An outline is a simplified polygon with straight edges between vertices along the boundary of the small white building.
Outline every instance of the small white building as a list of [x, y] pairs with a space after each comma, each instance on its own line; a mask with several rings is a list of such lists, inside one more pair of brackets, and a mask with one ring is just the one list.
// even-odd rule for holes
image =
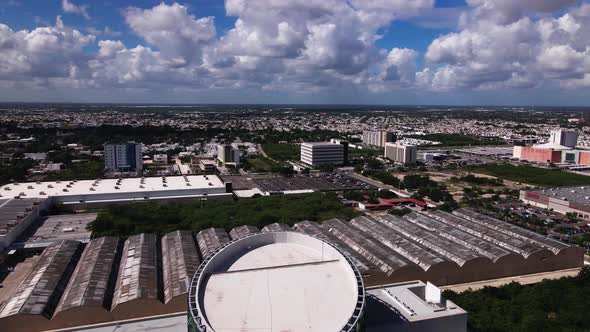
[[168, 164], [168, 158], [167, 154], [155, 154], [153, 157], [153, 162], [156, 164], [164, 164], [162, 165]]

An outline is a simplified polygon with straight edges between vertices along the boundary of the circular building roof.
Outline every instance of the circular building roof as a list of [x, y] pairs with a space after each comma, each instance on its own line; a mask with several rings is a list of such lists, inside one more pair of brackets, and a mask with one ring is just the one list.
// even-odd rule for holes
[[349, 259], [337, 248], [319, 239], [305, 234], [293, 232], [272, 232], [252, 235], [227, 244], [205, 258], [193, 278], [189, 295], [189, 304], [192, 318], [200, 331], [214, 332], [235, 331], [307, 331], [311, 332], [350, 331], [355, 328], [364, 306], [364, 287], [361, 275]]

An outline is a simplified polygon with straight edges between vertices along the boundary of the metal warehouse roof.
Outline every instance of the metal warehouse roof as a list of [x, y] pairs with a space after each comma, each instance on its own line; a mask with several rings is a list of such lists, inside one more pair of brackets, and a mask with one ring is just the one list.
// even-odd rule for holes
[[42, 315], [48, 318], [51, 317], [58, 303], [61, 292], [65, 287], [70, 275], [74, 269], [81, 249], [80, 242], [66, 240], [54, 244], [46, 248], [41, 255], [38, 262], [31, 270], [17, 288], [13, 295], [0, 313], [0, 318], [18, 314], [33, 314]]
[[333, 244], [337, 246], [347, 254], [354, 262], [358, 269], [364, 272], [371, 269], [375, 266], [365, 258], [350, 247], [327, 230], [321, 227], [318, 223], [309, 221], [301, 221], [303, 222], [296, 223], [293, 228], [296, 231], [310, 235], [316, 237], [325, 241]]
[[46, 198], [49, 196], [57, 197], [62, 196], [85, 195], [121, 193], [173, 191], [207, 188], [225, 188], [224, 183], [215, 175], [188, 175], [184, 176], [154, 177], [110, 179], [82, 180], [15, 183], [6, 185], [0, 188], [0, 193], [4, 196], [10, 195], [10, 197], [19, 196], [26, 198]]
[[461, 266], [465, 264], [468, 261], [480, 257], [480, 255], [461, 245], [455, 242], [440, 236], [416, 225], [409, 221], [393, 215], [388, 214], [376, 219], [377, 221], [382, 223], [393, 230], [430, 249], [449, 260], [454, 262]]
[[228, 235], [224, 229], [218, 228], [210, 228], [201, 231], [197, 234], [196, 238], [202, 257], [204, 258], [221, 246], [231, 241], [230, 237]]
[[266, 226], [262, 228], [262, 232], [272, 232], [287, 231], [291, 231], [291, 229], [287, 224], [281, 223], [274, 223], [272, 224], [266, 225]]
[[86, 247], [75, 270], [56, 310], [56, 314], [61, 311], [84, 306], [104, 306], [105, 298], [108, 298], [113, 289], [109, 289], [109, 281], [114, 266], [119, 240], [118, 238], [112, 237], [102, 237], [89, 242]]
[[446, 223], [502, 247], [523, 255], [525, 258], [534, 253], [542, 249], [541, 247], [528, 241], [513, 237], [505, 234], [501, 232], [478, 223], [476, 223], [446, 212], [436, 210], [428, 212], [428, 215], [444, 223]]
[[199, 257], [191, 231], [174, 231], [163, 236], [161, 240], [164, 292], [164, 299], [166, 304], [175, 297], [188, 293], [190, 285], [190, 281], [193, 275], [200, 263]]
[[229, 233], [229, 237], [230, 236], [232, 240], [236, 240], [258, 233], [260, 233], [260, 231], [257, 227], [249, 225], [241, 225], [243, 226], [236, 227], [232, 229]]
[[425, 229], [435, 233], [444, 238], [462, 245], [472, 250], [485, 257], [489, 258], [494, 261], [502, 257], [510, 254], [511, 252], [496, 245], [486, 241], [470, 233], [465, 232], [455, 227], [418, 213], [413, 212], [409, 214], [405, 215], [403, 219], [413, 223]]
[[399, 234], [370, 218], [369, 217], [361, 216], [351, 220], [350, 224], [351, 224], [401, 255], [410, 261], [426, 270], [435, 265], [446, 261], [445, 259], [428, 249], [423, 247], [416, 243], [411, 241]]
[[[0, 199], [0, 230], [4, 229], [7, 233], [14, 227], [28, 216], [31, 212], [35, 210], [42, 200], [38, 199]], [[1, 232], [0, 236], [4, 236]]]
[[119, 305], [137, 299], [158, 300], [158, 281], [157, 240], [156, 235], [143, 233], [128, 238], [125, 242], [124, 246], [112, 303], [112, 310]]
[[337, 219], [330, 219], [322, 223], [322, 226], [328, 230], [334, 235], [368, 260], [376, 266], [382, 271], [390, 275], [398, 269], [412, 264], [402, 256], [385, 246], [372, 239], [359, 230], [350, 226], [350, 224]]
[[452, 213], [470, 221], [479, 223], [488, 227], [499, 231], [505, 234], [527, 241], [537, 244], [550, 250], [556, 254], [560, 251], [569, 247], [567, 244], [561, 242], [527, 230], [492, 217], [467, 209], [458, 209]]

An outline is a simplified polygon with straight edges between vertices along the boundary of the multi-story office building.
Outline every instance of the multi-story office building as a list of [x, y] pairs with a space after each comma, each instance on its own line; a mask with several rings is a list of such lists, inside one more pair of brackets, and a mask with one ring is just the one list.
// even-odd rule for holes
[[144, 146], [140, 143], [127, 143], [123, 144], [106, 144], [104, 147], [104, 151], [105, 169], [114, 172], [138, 172], [142, 170], [143, 166], [142, 151]]
[[550, 138], [549, 142], [552, 143], [571, 148], [575, 148], [576, 144], [577, 144], [578, 134], [576, 130], [564, 129], [559, 129], [551, 131]]
[[218, 153], [217, 160], [223, 164], [229, 164], [227, 163], [238, 165], [240, 162], [240, 153], [239, 149], [232, 146], [233, 145], [225, 144], [219, 144], [218, 147]]
[[386, 131], [363, 131], [363, 144], [375, 146], [384, 147], [386, 143], [390, 142], [394, 142], [396, 137], [394, 133]]
[[400, 163], [406, 165], [415, 164], [417, 157], [417, 145], [408, 145], [398, 142], [394, 143], [385, 143], [385, 157], [395, 162]]
[[315, 142], [311, 143], [301, 143], [301, 162], [311, 166], [316, 166], [324, 164], [329, 164], [340, 165], [346, 163], [347, 147], [348, 143], [346, 142], [335, 143], [329, 142]]

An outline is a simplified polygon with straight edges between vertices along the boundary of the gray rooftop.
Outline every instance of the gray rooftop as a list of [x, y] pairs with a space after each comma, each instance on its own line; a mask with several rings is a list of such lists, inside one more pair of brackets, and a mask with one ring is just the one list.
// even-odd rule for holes
[[97, 213], [81, 213], [77, 214], [54, 215], [41, 218], [40, 224], [33, 234], [25, 239], [24, 247], [44, 247], [56, 241], [67, 240], [76, 240], [86, 243], [90, 241], [91, 231], [86, 227], [97, 218]]
[[379, 243], [344, 221], [337, 219], [331, 219], [323, 222], [322, 226], [338, 238], [360, 254], [382, 271], [390, 275], [395, 271], [403, 267], [413, 265], [412, 263], [400, 255], [384, 245]]
[[352, 225], [369, 235], [415, 264], [426, 270], [435, 265], [447, 261], [443, 257], [426, 248], [421, 246], [417, 243], [410, 240], [382, 224], [378, 223], [375, 219], [363, 216], [361, 216], [350, 220]]
[[342, 241], [333, 235], [327, 230], [321, 227], [318, 223], [309, 221], [301, 221], [303, 222], [296, 223], [293, 227], [294, 230], [300, 232], [316, 237], [324, 241], [331, 243], [335, 245], [345, 252], [353, 261], [359, 270], [365, 272], [375, 267], [364, 257], [358, 253]]
[[231, 241], [230, 238], [225, 230], [220, 228], [211, 228], [200, 231], [196, 236], [197, 242], [202, 256], [204, 258], [221, 246]]
[[577, 203], [586, 206], [590, 206], [590, 186], [564, 186], [562, 187], [553, 187], [535, 190], [531, 191], [531, 192], [547, 196], [551, 198]]
[[18, 224], [24, 220], [29, 214], [35, 210], [42, 200], [40, 199], [0, 199], [0, 236], [3, 236], [3, 233], [7, 233]]
[[200, 263], [199, 257], [191, 231], [174, 231], [163, 236], [161, 243], [163, 272], [164, 294], [165, 303], [167, 303], [175, 297], [182, 295], [187, 294], [190, 286], [190, 281], [193, 275]]
[[291, 229], [287, 224], [281, 223], [274, 223], [272, 224], [266, 225], [266, 226], [262, 228], [262, 232], [274, 232], [287, 231], [291, 231]]
[[477, 253], [494, 261], [511, 253], [509, 251], [469, 233], [461, 230], [453, 226], [439, 221], [423, 214], [413, 212], [409, 214], [405, 215], [403, 219], [413, 223], [440, 236], [441, 237], [457, 243]]
[[54, 244], [46, 248], [40, 256], [39, 260], [16, 289], [14, 294], [6, 304], [0, 313], [0, 318], [18, 314], [35, 314], [44, 316], [50, 319], [59, 301], [61, 296], [76, 265], [81, 249], [80, 243], [76, 241], [63, 241]]
[[102, 237], [93, 240], [88, 243], [72, 276], [56, 310], [56, 314], [64, 310], [85, 306], [90, 306], [103, 307], [108, 310], [111, 303], [105, 303], [109, 300], [113, 285], [109, 283], [115, 262], [119, 241], [119, 239], [114, 237]]
[[404, 219], [391, 215], [387, 214], [376, 220], [382, 223], [386, 226], [408, 238], [437, 253], [448, 260], [456, 263], [462, 267], [467, 261], [480, 257], [481, 256], [468, 248], [427, 230]]
[[437, 220], [457, 228], [471, 234], [493, 243], [499, 246], [522, 255], [526, 258], [532, 254], [542, 249], [542, 247], [533, 243], [507, 235], [495, 229], [487, 227], [480, 223], [473, 222], [469, 220], [459, 217], [453, 214], [438, 210], [427, 212], [427, 214]]
[[157, 240], [156, 235], [143, 233], [128, 238], [125, 242], [124, 246], [112, 303], [112, 310], [119, 305], [136, 299], [151, 300], [159, 300], [158, 292], [159, 288], [158, 281]]
[[478, 213], [472, 210], [462, 208], [464, 209], [458, 209], [452, 213], [466, 219], [486, 226], [487, 227], [497, 230], [503, 233], [541, 246], [550, 250], [556, 254], [560, 251], [569, 247], [567, 244], [561, 242], [533, 232], [489, 216], [484, 214]]
[[229, 233], [230, 237], [232, 240], [236, 240], [258, 233], [260, 233], [260, 231], [257, 227], [249, 225], [244, 225], [233, 228]]

